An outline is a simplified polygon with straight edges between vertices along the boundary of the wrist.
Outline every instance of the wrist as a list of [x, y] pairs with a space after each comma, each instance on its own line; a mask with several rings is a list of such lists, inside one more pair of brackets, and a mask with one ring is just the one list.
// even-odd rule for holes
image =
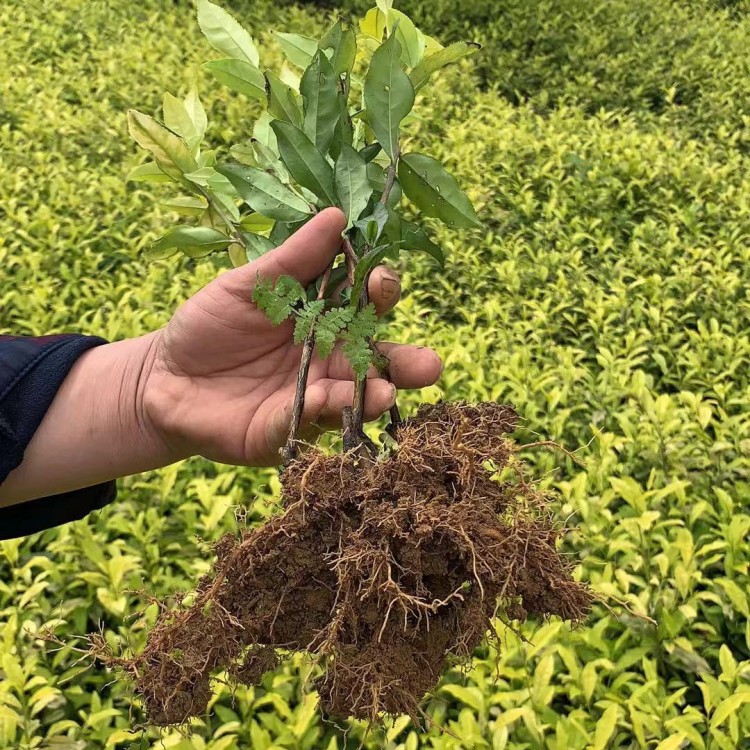
[[43, 420], [26, 450], [21, 465], [10, 474], [3, 484], [0, 505], [12, 504], [95, 485], [118, 477], [164, 466], [184, 457], [165, 440], [144, 407], [144, 395], [157, 348], [160, 333], [98, 346], [82, 354], [65, 378]]
[[[121, 428], [124, 438], [134, 445], [142, 446], [144, 455], [150, 457], [149, 463], [154, 463], [149, 468], [156, 468], [189, 457], [189, 451], [179, 445], [162, 426], [149, 407], [150, 393], [160, 347], [162, 332], [156, 331], [143, 336], [108, 345], [113, 348], [102, 351], [106, 357], [99, 365], [100, 369], [118, 373], [120, 378], [115, 416], [116, 423], [113, 429]], [[112, 363], [106, 362], [111, 357]]]

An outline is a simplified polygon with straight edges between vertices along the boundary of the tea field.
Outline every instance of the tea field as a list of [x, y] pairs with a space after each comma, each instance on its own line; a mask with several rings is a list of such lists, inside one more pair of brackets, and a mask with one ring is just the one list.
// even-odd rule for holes
[[[406, 138], [445, 163], [465, 187], [485, 225], [460, 236], [435, 224], [432, 228], [448, 256], [446, 274], [438, 278], [428, 259], [412, 258], [404, 271], [404, 297], [389, 325], [389, 336], [433, 345], [446, 362], [441, 380], [421, 397], [512, 402], [523, 418], [520, 441], [559, 440], [584, 463], [539, 448], [524, 453], [535, 476], [558, 494], [555, 515], [572, 529], [564, 546], [600, 598], [588, 622], [574, 629], [558, 621], [529, 623], [518, 634], [498, 623], [502, 648], [479, 648], [471, 664], [452, 667], [424, 704], [429, 720], [419, 727], [402, 717], [370, 731], [362, 723], [334, 724], [320, 717], [313, 687], [317, 667], [298, 656], [254, 687], [233, 690], [219, 679], [210, 713], [186, 732], [137, 729], [142, 714], [119, 675], [79, 662], [74, 637], [101, 629], [111, 646], [139, 648], [156, 613], [137, 589], [162, 596], [191, 587], [212, 563], [206, 544], [236, 527], [235, 509], [246, 507], [248, 522], [259, 523], [278, 509], [275, 471], [220, 466], [199, 458], [121, 482], [117, 503], [82, 522], [0, 545], [0, 748], [217, 750], [483, 748], [494, 750], [727, 750], [750, 747], [750, 62], [750, 4], [722, 0], [406, 0], [398, 6], [441, 42], [472, 38], [485, 46], [425, 91]], [[184, 95], [196, 83], [209, 113], [208, 140], [220, 149], [242, 132], [257, 106], [216, 86], [199, 65], [211, 55], [186, 0], [5, 0], [0, 6], [0, 333], [31, 334], [76, 331], [118, 340], [163, 326], [177, 305], [219, 272], [212, 261], [145, 262], [138, 253], [176, 219], [163, 204], [170, 187], [127, 183], [124, 175], [144, 157], [126, 134], [127, 108], [157, 114], [163, 91]], [[256, 35], [269, 66], [282, 58], [269, 30], [322, 33], [335, 8], [268, 0], [233, 0], [223, 3]], [[46, 626], [72, 643], [61, 650], [34, 637]], [[366, 11], [366, 3], [350, 0], [340, 12]], [[403, 411], [414, 409], [421, 395], [403, 396]]]

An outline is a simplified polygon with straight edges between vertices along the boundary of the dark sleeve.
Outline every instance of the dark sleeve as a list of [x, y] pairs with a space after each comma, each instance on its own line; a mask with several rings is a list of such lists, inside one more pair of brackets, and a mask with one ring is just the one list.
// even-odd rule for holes
[[[102, 339], [71, 334], [41, 337], [22, 337], [0, 336], [0, 485], [6, 479], [9, 473], [21, 463], [25, 451], [65, 378], [79, 356], [88, 349], [106, 342]], [[0, 509], [0, 540], [24, 536], [82, 518], [93, 510], [101, 508], [116, 497], [116, 483], [112, 482], [35, 500]]]

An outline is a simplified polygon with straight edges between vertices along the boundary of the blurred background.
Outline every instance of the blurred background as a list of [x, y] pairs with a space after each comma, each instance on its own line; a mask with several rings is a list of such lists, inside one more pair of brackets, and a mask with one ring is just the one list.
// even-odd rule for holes
[[[602, 598], [587, 624], [575, 629], [556, 620], [526, 624], [519, 635], [498, 624], [501, 648], [479, 648], [472, 663], [453, 667], [424, 703], [430, 721], [387, 720], [383, 727], [329, 723], [319, 715], [314, 685], [317, 667], [298, 655], [256, 686], [231, 689], [219, 679], [210, 714], [185, 731], [136, 730], [141, 714], [122, 678], [34, 637], [45, 626], [67, 639], [101, 629], [112, 647], [139, 647], [156, 612], [135, 589], [162, 596], [191, 588], [212, 563], [207, 543], [236, 527], [234, 508], [246, 506], [248, 523], [260, 522], [278, 509], [275, 471], [225, 467], [198, 459], [122, 481], [117, 503], [86, 520], [24, 540], [0, 542], [0, 748], [79, 750], [114, 748], [198, 750], [485, 748], [523, 750], [750, 748], [750, 243], [750, 3], [709, 0], [398, 0], [394, 5], [442, 43], [463, 39], [482, 42], [481, 52], [445, 73], [422, 96], [407, 140], [444, 162], [473, 200], [485, 229], [458, 234], [435, 223], [431, 227], [449, 257], [444, 275], [419, 256], [403, 268], [405, 296], [390, 324], [388, 337], [430, 343], [445, 359], [443, 377], [423, 397], [513, 402], [524, 419], [519, 440], [552, 439], [578, 451], [583, 467], [558, 454], [527, 452], [534, 476], [558, 493], [556, 516], [573, 529], [564, 542], [577, 570]], [[124, 175], [146, 157], [127, 136], [127, 108], [158, 115], [163, 92], [184, 96], [195, 83], [209, 113], [208, 142], [222, 149], [249, 131], [258, 105], [219, 87], [199, 66], [213, 55], [186, 0], [4, 0], [0, 6], [0, 332], [22, 334], [76, 331], [120, 340], [162, 326], [178, 304], [217, 273], [216, 263], [174, 259], [147, 265], [138, 252], [176, 220], [161, 203], [174, 193], [168, 186], [127, 183]], [[364, 2], [291, 3], [284, 0], [224, 0], [226, 6], [259, 40], [262, 66], [275, 69], [282, 60], [272, 29], [319, 36], [338, 14], [360, 17], [370, 5]], [[415, 409], [418, 394], [405, 395], [403, 411]]]

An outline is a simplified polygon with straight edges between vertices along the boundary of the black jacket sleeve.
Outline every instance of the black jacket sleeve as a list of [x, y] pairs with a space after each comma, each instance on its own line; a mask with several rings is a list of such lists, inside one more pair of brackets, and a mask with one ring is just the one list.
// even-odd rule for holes
[[[51, 404], [59, 388], [77, 359], [86, 350], [106, 342], [102, 339], [71, 334], [41, 337], [24, 337], [0, 336], [0, 485], [6, 479], [9, 473], [21, 463], [25, 450]], [[81, 519], [93, 510], [101, 508], [116, 497], [116, 483], [112, 481], [100, 485], [31, 501], [0, 509], [0, 540], [24, 536], [71, 521]]]

